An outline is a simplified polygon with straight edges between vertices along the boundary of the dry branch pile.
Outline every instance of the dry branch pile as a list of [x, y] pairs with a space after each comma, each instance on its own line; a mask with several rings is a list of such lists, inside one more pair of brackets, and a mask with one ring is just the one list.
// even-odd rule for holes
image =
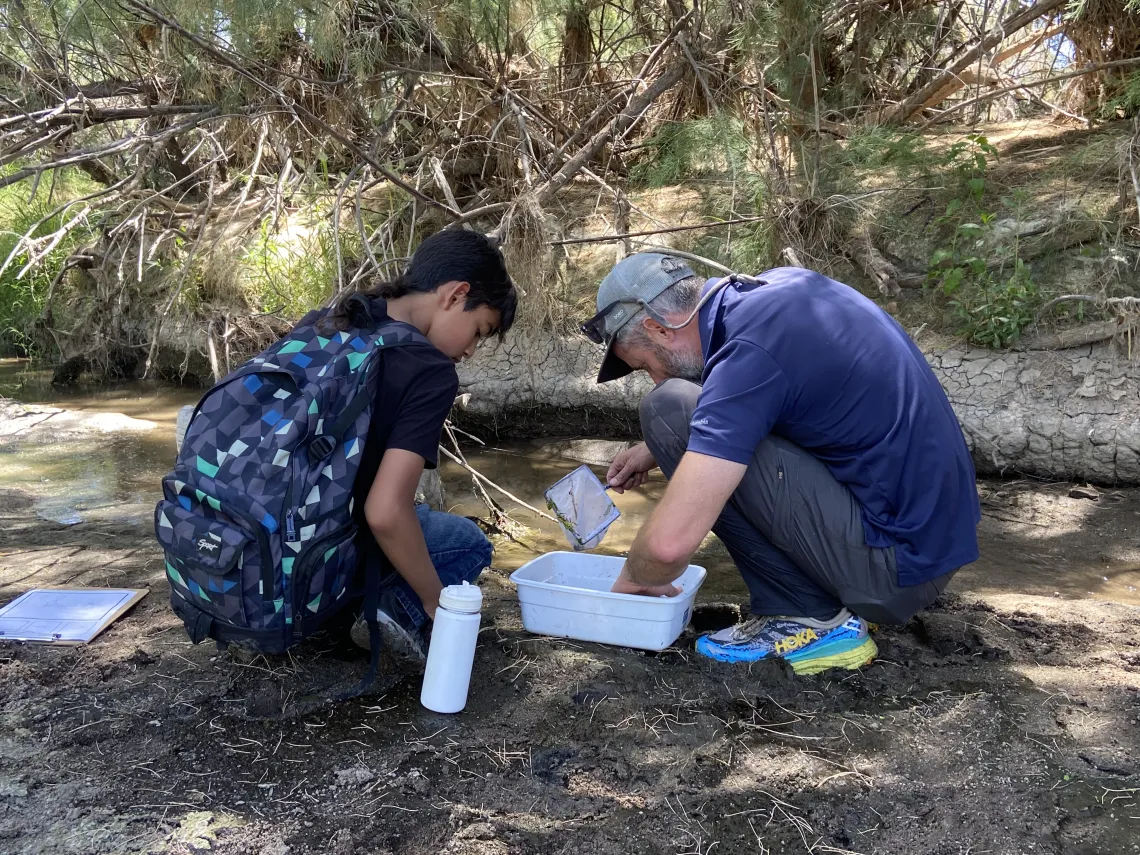
[[295, 228], [289, 216], [303, 205], [320, 212], [331, 286], [323, 298], [383, 276], [407, 256], [418, 235], [442, 227], [477, 227], [500, 236], [528, 296], [526, 311], [533, 323], [556, 319], [546, 287], [564, 236], [559, 233], [560, 195], [571, 185], [594, 188], [600, 209], [613, 211], [613, 232], [628, 232], [630, 171], [657, 129], [696, 117], [730, 115], [742, 123], [767, 187], [766, 208], [737, 217], [768, 216], [795, 258], [846, 251], [888, 292], [897, 287], [890, 267], [863, 232], [852, 233], [818, 185], [820, 141], [872, 123], [929, 122], [999, 98], [1041, 101], [1048, 80], [1074, 70], [1054, 68], [1063, 34], [1078, 44], [1089, 105], [1120, 90], [1136, 62], [1137, 26], [1122, 0], [1003, 2], [769, 0], [688, 5], [672, 0], [623, 5], [574, 0], [549, 5], [465, 0], [431, 7], [388, 0], [328, 0], [303, 5], [271, 0], [14, 0], [0, 8], [0, 186], [40, 192], [66, 171], [82, 170], [94, 189], [61, 203], [17, 237], [0, 274], [20, 277], [80, 232], [85, 236], [58, 268], [46, 296], [37, 334], [63, 357], [111, 359], [125, 371], [151, 371], [169, 338], [204, 355], [215, 373], [277, 332], [288, 312], [271, 300], [251, 301], [225, 274], [253, 237]]

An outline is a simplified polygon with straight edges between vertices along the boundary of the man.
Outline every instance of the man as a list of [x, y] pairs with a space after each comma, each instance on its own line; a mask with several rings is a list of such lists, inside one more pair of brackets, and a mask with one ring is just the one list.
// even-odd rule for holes
[[581, 328], [593, 341], [607, 345], [599, 384], [642, 369], [657, 384], [639, 406], [644, 442], [616, 456], [607, 479], [618, 492], [640, 486], [655, 465], [671, 480], [663, 498], [637, 535], [614, 591], [655, 596], [677, 594], [673, 585], [711, 529], [724, 542], [751, 593], [751, 617], [743, 623], [698, 639], [697, 652], [723, 662], [785, 657], [798, 674], [861, 666], [878, 654], [866, 622], [904, 623], [941, 593], [958, 568], [978, 558], [976, 527], [981, 517], [971, 458], [949, 402], [918, 348], [890, 316], [858, 292], [818, 273], [798, 268], [774, 269], [757, 278], [739, 276], [701, 282], [680, 259], [648, 252], [624, 258], [600, 283], [597, 314]]

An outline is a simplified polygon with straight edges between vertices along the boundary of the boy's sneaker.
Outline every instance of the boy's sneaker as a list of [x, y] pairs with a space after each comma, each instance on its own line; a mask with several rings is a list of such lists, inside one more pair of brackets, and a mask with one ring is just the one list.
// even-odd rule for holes
[[833, 621], [823, 622], [810, 619], [777, 617], [754, 617], [736, 626], [701, 637], [696, 644], [697, 652], [710, 658], [726, 662], [751, 662], [769, 658], [785, 658], [797, 674], [813, 674], [831, 668], [855, 669], [869, 663], [878, 653], [877, 644], [868, 636], [868, 623], [844, 610], [837, 619], [842, 618], [838, 625]]
[[[409, 626], [404, 626], [396, 616], [403, 611], [394, 600], [387, 600], [377, 610], [377, 620], [379, 627], [382, 650], [386, 650], [395, 661], [412, 671], [422, 671], [426, 665], [427, 649], [427, 641], [424, 630]], [[352, 627], [351, 636], [354, 643], [366, 650], [370, 649], [369, 631], [366, 620], [361, 615]]]

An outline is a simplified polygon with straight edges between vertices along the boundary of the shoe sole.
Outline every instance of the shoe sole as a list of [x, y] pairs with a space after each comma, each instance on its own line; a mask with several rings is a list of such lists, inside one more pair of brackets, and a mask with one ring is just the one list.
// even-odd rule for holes
[[426, 663], [426, 656], [403, 627], [394, 619], [382, 611], [378, 611], [377, 619], [380, 626], [383, 639], [387, 644], [390, 654], [396, 659], [404, 663], [422, 668]]
[[[869, 638], [869, 634], [861, 637], [847, 637], [824, 643], [818, 641], [807, 647], [784, 655], [772, 654], [755, 656], [748, 653], [735, 650], [731, 645], [715, 646], [705, 643], [709, 636], [703, 636], [697, 640], [695, 650], [698, 654], [720, 662], [734, 663], [762, 661], [766, 659], [783, 658], [792, 663], [820, 657], [827, 658], [847, 655], [849, 651], [860, 648]], [[873, 649], [869, 655], [873, 656], [877, 654], [877, 648], [872, 644]]]
[[[860, 668], [871, 663], [878, 654], [878, 648], [873, 638], [867, 637], [854, 646], [850, 646], [850, 641], [840, 641], [823, 649], [811, 651], [804, 651], [797, 659], [797, 654], [790, 654], [784, 657], [790, 663], [796, 675], [812, 675], [833, 668], [852, 670]], [[837, 649], [845, 646], [848, 649]]]

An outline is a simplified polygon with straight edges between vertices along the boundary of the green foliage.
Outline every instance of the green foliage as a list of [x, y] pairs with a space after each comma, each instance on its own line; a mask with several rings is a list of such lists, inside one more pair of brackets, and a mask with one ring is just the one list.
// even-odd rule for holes
[[952, 144], [943, 157], [942, 166], [966, 198], [976, 204], [980, 204], [985, 190], [985, 182], [984, 175], [989, 162], [997, 157], [997, 149], [989, 141], [987, 137], [981, 134], [969, 134], [964, 138]]
[[[76, 222], [82, 208], [65, 207], [67, 202], [92, 191], [93, 185], [79, 173], [61, 172], [54, 182], [46, 181], [28, 198], [29, 185], [25, 181], [0, 190], [0, 266], [11, 257], [11, 262], [0, 276], [0, 349], [28, 350], [32, 348], [32, 326], [44, 311], [44, 302], [52, 281], [58, 276], [69, 255], [91, 237], [93, 227], [86, 219]], [[19, 239], [31, 229], [31, 238], [42, 238], [58, 231], [65, 223], [73, 226], [53, 247], [49, 239], [33, 246], [32, 251], [40, 261], [25, 271], [30, 256], [26, 245], [13, 255]]]
[[[269, 218], [263, 221], [257, 237], [247, 246], [240, 259], [239, 284], [247, 299], [256, 309], [295, 319], [324, 302], [332, 292], [337, 273], [336, 247], [331, 222], [326, 212], [312, 210], [308, 221], [274, 233]], [[342, 258], [354, 256], [354, 246], [345, 246], [346, 239], [352, 239], [347, 228], [342, 233]]]
[[1140, 72], [1135, 72], [1127, 78], [1114, 96], [1107, 100], [1101, 111], [1102, 118], [1111, 119], [1119, 116], [1130, 117], [1140, 114]]
[[725, 113], [716, 116], [681, 122], [673, 122], [662, 125], [647, 142], [643, 159], [633, 170], [633, 177], [636, 182], [653, 187], [667, 186], [689, 178], [728, 174], [736, 175], [747, 170], [749, 147], [742, 121]]
[[694, 252], [717, 261], [734, 270], [750, 274], [758, 273], [777, 265], [777, 251], [773, 231], [769, 222], [759, 222], [738, 227], [732, 231], [730, 237], [726, 228], [712, 230], [694, 243]]
[[[1008, 347], [1034, 319], [1039, 300], [1038, 290], [1027, 267], [1020, 257], [1018, 242], [1006, 243], [995, 234], [994, 225], [997, 215], [981, 208], [986, 189], [985, 170], [997, 151], [983, 135], [972, 134], [950, 146], [941, 163], [957, 193], [948, 203], [944, 213], [933, 222], [933, 229], [952, 229], [948, 240], [932, 254], [927, 280], [948, 298], [961, 334], [975, 344], [995, 348]], [[1019, 197], [1006, 202], [1020, 208], [1024, 200]], [[1004, 274], [1012, 265], [1012, 274]]]
[[893, 167], [902, 175], [918, 166], [927, 166], [933, 163], [933, 157], [928, 153], [926, 140], [919, 134], [903, 130], [881, 126], [861, 130], [851, 135], [846, 144], [832, 161], [843, 167], [871, 169]]
[[[960, 332], [973, 343], [994, 348], [1010, 346], [1033, 320], [1039, 303], [1038, 291], [1028, 268], [1018, 254], [1017, 241], [1007, 247], [994, 240], [993, 231], [994, 213], [983, 213], [979, 222], [960, 223], [950, 244], [936, 250], [932, 257], [928, 276], [930, 283], [947, 296]], [[1012, 273], [1006, 278], [1001, 271], [1008, 269], [1007, 262], [1013, 265]]]
[[969, 288], [958, 287], [950, 293], [957, 294], [950, 302], [959, 325], [959, 331], [972, 342], [986, 347], [999, 348], [1008, 346], [1018, 339], [1021, 333], [1033, 320], [1039, 303], [1038, 290], [1026, 265], [1018, 257], [1012, 275], [1006, 280], [997, 279], [983, 267], [980, 274], [971, 266], [972, 281]]

